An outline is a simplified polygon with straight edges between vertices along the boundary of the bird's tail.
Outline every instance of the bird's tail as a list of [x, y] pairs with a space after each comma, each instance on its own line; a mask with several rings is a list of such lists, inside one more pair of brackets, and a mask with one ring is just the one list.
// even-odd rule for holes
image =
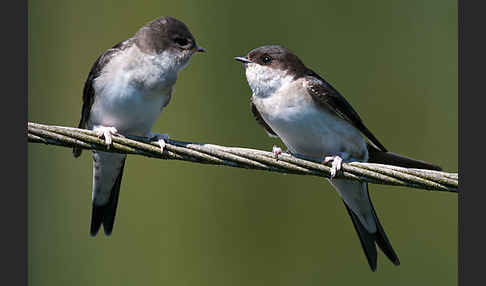
[[358, 235], [364, 252], [372, 271], [376, 271], [377, 265], [377, 253], [376, 244], [380, 248], [395, 266], [400, 264], [399, 260], [389, 241], [377, 216], [371, 201], [368, 190], [368, 183], [351, 180], [339, 179], [329, 180], [342, 199], [353, 223], [355, 229]]
[[102, 224], [106, 235], [110, 235], [113, 229], [123, 173], [125, 163], [126, 155], [120, 154], [101, 152], [94, 152], [93, 157], [93, 194], [91, 220], [90, 231], [91, 236], [96, 236]]
[[[370, 233], [363, 225], [356, 214], [349, 208], [347, 204], [343, 201], [346, 208], [350, 216], [356, 231], [358, 235], [363, 249], [369, 265], [372, 271], [376, 271], [377, 265], [377, 255], [376, 244], [379, 247], [392, 263], [398, 266], [400, 263], [399, 259], [387, 237], [383, 228], [377, 216], [373, 206], [370, 199], [369, 201], [372, 210], [373, 216], [376, 226], [376, 232]], [[363, 183], [366, 187], [366, 192], [368, 192], [367, 183]], [[369, 199], [369, 192], [368, 197]]]
[[439, 166], [423, 161], [410, 158], [405, 156], [390, 152], [384, 152], [380, 150], [369, 144], [367, 145], [369, 156], [368, 162], [371, 163], [387, 164], [392, 165], [408, 168], [426, 169], [433, 170], [441, 171], [443, 169]]

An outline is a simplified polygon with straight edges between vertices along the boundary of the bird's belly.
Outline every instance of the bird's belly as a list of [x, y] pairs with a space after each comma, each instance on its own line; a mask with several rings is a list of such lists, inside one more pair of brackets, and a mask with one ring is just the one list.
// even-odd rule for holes
[[320, 159], [326, 156], [337, 155], [344, 152], [348, 154], [351, 159], [356, 160], [361, 160], [366, 157], [366, 144], [360, 133], [348, 123], [325, 110], [309, 105], [301, 106], [289, 106], [281, 109], [276, 113], [268, 115], [266, 119], [273, 130], [277, 133], [289, 150], [295, 154], [303, 155], [309, 157]]
[[129, 87], [122, 92], [118, 92], [105, 90], [103, 96], [98, 97], [95, 101], [92, 108], [90, 119], [91, 126], [99, 125], [115, 127], [121, 133], [127, 135], [147, 136], [159, 114], [162, 106], [164, 106], [170, 95], [165, 96], [162, 94], [150, 94], [147, 92], [142, 92], [133, 87]]

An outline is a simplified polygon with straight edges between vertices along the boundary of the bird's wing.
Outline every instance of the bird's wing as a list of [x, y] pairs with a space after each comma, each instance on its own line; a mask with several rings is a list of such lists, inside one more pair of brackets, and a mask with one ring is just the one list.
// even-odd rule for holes
[[315, 102], [333, 112], [338, 116], [348, 122], [362, 133], [375, 145], [382, 151], [386, 152], [386, 149], [364, 124], [362, 120], [353, 108], [339, 92], [317, 74], [310, 70], [308, 74], [305, 78], [305, 81], [307, 86], [307, 90], [314, 100]]
[[[109, 49], [99, 56], [93, 65], [85, 82], [83, 92], [83, 98], [82, 96], [83, 104], [81, 114], [81, 118], [78, 125], [78, 128], [86, 128], [89, 118], [91, 109], [94, 101], [95, 95], [95, 91], [93, 85], [95, 79], [100, 76], [103, 69], [116, 54], [132, 45], [132, 40], [130, 39], [125, 41], [124, 41], [117, 44], [110, 49]], [[81, 153], [82, 149], [74, 148], [73, 151], [73, 156], [78, 157]]]

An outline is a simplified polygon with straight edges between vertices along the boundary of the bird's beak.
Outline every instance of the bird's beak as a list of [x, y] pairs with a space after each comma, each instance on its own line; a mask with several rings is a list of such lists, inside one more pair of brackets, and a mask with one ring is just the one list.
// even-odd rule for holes
[[246, 57], [235, 57], [234, 59], [237, 61], [244, 63], [252, 63], [252, 61], [251, 61]]
[[195, 48], [195, 52], [205, 52], [207, 51], [203, 48], [199, 46], [196, 46]]

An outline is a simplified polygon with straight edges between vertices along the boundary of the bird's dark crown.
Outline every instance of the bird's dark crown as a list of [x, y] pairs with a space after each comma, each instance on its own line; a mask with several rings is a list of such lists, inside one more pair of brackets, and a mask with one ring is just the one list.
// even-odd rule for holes
[[151, 54], [159, 54], [165, 50], [171, 49], [182, 50], [192, 50], [197, 48], [196, 42], [193, 36], [185, 24], [181, 21], [172, 17], [166, 16], [168, 17], [160, 17], [148, 23], [139, 30], [135, 35], [135, 42], [137, 45], [143, 52]]
[[303, 63], [298, 57], [286, 48], [276, 45], [269, 45], [256, 48], [250, 51], [246, 57], [250, 62], [276, 69], [284, 70], [293, 75], [297, 77], [301, 76], [305, 74], [307, 70], [306, 66]]

